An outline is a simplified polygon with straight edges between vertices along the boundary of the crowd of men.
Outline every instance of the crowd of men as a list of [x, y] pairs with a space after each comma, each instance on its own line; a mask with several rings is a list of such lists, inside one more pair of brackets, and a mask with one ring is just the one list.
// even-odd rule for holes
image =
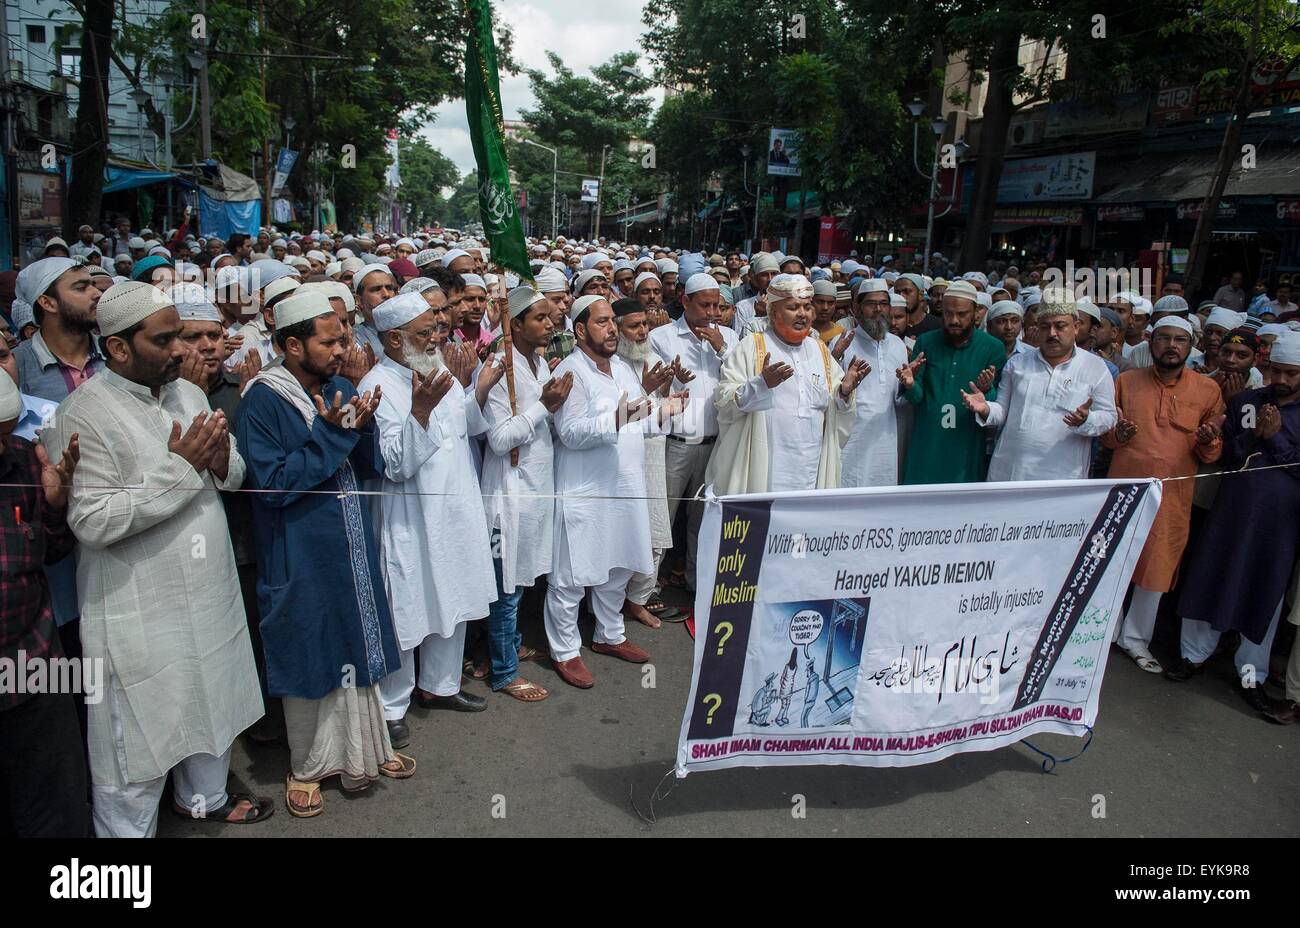
[[[412, 776], [410, 709], [484, 711], [490, 702], [464, 681], [525, 703], [549, 696], [527, 665], [549, 661], [562, 683], [585, 690], [616, 665], [589, 668], [578, 621], [584, 600], [595, 623], [588, 653], [637, 664], [651, 656], [626, 636], [628, 620], [653, 628], [688, 617], [664, 599], [664, 583], [693, 590], [702, 494], [1101, 477], [1168, 477], [1115, 643], [1144, 670], [1185, 682], [1220, 651], [1232, 650], [1244, 698], [1263, 719], [1292, 724], [1300, 697], [1300, 649], [1291, 648], [1277, 699], [1266, 692], [1278, 626], [1300, 623], [1295, 587], [1300, 479], [1300, 314], [1290, 301], [1232, 300], [1232, 284], [1194, 309], [1173, 277], [1154, 295], [1127, 289], [1096, 300], [1048, 283], [1044, 268], [930, 277], [852, 259], [814, 268], [781, 252], [715, 255], [609, 242], [530, 241], [531, 277], [494, 269], [487, 247], [441, 229], [412, 236], [261, 235], [199, 240], [184, 226], [161, 239], [123, 224], [109, 237], [85, 227], [72, 247], [56, 240], [17, 274], [0, 360], [0, 482], [4, 519], [0, 667], [80, 656], [105, 668], [98, 698], [0, 686], [0, 777], [12, 831], [30, 835], [152, 836], [169, 774], [172, 812], [203, 822], [254, 824], [273, 814], [274, 801], [227, 789], [233, 740], [288, 741], [284, 804], [295, 817], [322, 814], [321, 783], [336, 776], [346, 792]], [[1149, 651], [1161, 602], [1180, 619], [1180, 661], [1166, 670]], [[524, 602], [539, 603], [545, 648], [523, 642]]]

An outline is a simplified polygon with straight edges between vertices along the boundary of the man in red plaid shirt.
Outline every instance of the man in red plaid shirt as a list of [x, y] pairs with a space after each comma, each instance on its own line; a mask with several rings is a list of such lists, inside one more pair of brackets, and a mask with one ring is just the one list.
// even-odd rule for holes
[[[76, 542], [65, 521], [68, 488], [79, 454], [77, 436], [73, 436], [58, 465], [51, 464], [43, 447], [11, 434], [24, 412], [19, 388], [8, 374], [0, 371], [0, 793], [9, 799], [8, 815], [0, 812], [0, 832], [25, 837], [86, 837], [90, 830], [84, 750], [73, 693], [47, 691], [62, 677], [50, 671], [51, 662], [63, 657], [42, 567], [67, 555]], [[43, 684], [28, 686], [29, 674], [44, 663]]]

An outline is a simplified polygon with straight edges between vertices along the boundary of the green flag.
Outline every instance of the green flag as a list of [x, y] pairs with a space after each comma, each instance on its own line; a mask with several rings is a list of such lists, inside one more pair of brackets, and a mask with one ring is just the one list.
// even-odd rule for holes
[[510, 185], [508, 163], [505, 150], [503, 120], [490, 6], [488, 0], [463, 0], [467, 23], [467, 41], [465, 61], [467, 117], [478, 170], [480, 212], [493, 263], [516, 272], [526, 279], [532, 279], [521, 221]]

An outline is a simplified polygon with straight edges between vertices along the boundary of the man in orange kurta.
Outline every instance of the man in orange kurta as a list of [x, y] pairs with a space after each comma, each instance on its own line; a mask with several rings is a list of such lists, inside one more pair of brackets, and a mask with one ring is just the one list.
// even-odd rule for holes
[[[1190, 477], [1196, 474], [1198, 464], [1215, 462], [1221, 453], [1220, 426], [1226, 411], [1217, 382], [1185, 367], [1194, 337], [1189, 322], [1177, 316], [1160, 319], [1153, 330], [1150, 344], [1154, 366], [1122, 372], [1115, 382], [1115, 402], [1120, 415], [1115, 427], [1101, 439], [1114, 452], [1109, 477]], [[1188, 536], [1194, 480], [1165, 481], [1160, 508], [1133, 576], [1133, 596], [1117, 641], [1144, 671], [1160, 673], [1162, 668], [1149, 651], [1161, 594], [1172, 589]]]

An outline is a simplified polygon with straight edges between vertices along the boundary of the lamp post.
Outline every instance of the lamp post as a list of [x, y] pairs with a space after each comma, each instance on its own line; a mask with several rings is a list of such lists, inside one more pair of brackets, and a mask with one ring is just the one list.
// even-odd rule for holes
[[522, 142], [551, 152], [553, 156], [553, 173], [551, 218], [552, 240], [558, 236], [557, 218], [557, 197], [558, 153], [557, 149], [543, 145], [531, 139], [523, 138]]
[[761, 188], [761, 184], [756, 173], [756, 189], [752, 194], [748, 187], [747, 180], [747, 171], [749, 159], [752, 152], [751, 145], [743, 144], [740, 149], [743, 157], [742, 184], [747, 195], [755, 196], [754, 220], [753, 233], [749, 250], [752, 251], [758, 240], [758, 229]]
[[592, 236], [593, 241], [598, 240], [600, 232], [600, 223], [604, 181], [604, 176], [607, 152], [612, 147], [607, 144], [602, 147], [601, 165], [597, 191], [597, 196], [594, 217]]
[[[920, 168], [918, 160], [919, 128], [920, 119], [925, 107], [920, 98], [915, 98], [906, 106], [913, 119], [914, 136], [913, 141], [913, 166], [921, 176], [929, 180], [930, 186], [928, 198], [927, 226], [923, 260], [923, 275], [929, 275], [932, 250], [932, 244], [939, 167], [940, 141], [947, 127], [947, 118], [941, 114], [930, 121], [930, 127], [934, 136], [934, 151], [931, 171], [928, 174]], [[964, 141], [960, 139], [955, 142], [955, 149], [959, 158], [964, 154], [968, 147]], [[951, 206], [940, 215], [946, 215]]]

